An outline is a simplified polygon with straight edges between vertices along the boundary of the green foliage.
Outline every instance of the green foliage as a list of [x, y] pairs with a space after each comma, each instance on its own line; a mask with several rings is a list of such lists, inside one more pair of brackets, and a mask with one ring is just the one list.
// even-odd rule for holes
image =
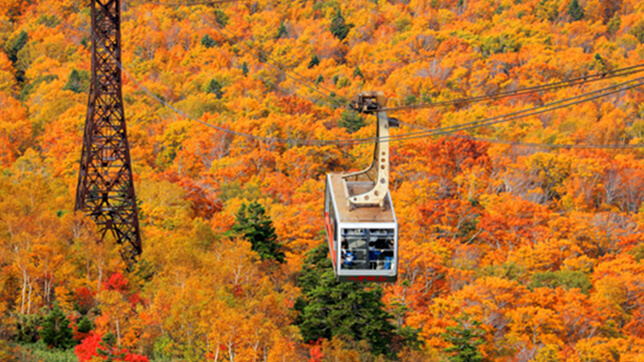
[[283, 20], [278, 28], [278, 29], [277, 33], [275, 37], [277, 39], [281, 38], [286, 35], [287, 35], [287, 31], [284, 23]]
[[217, 42], [211, 37], [207, 34], [203, 36], [201, 40], [201, 45], [205, 47], [206, 48], [212, 48], [216, 46], [217, 46]]
[[353, 283], [341, 283], [336, 281], [330, 260], [327, 256], [328, 251], [325, 245], [321, 245], [308, 252], [304, 264], [303, 271], [298, 284], [302, 291], [302, 296], [296, 302], [294, 308], [300, 314], [295, 322], [299, 325], [304, 341], [316, 341], [322, 338], [329, 339], [335, 336], [351, 339], [358, 341], [366, 340], [375, 354], [388, 354], [391, 350], [391, 342], [394, 335], [394, 327], [390, 321], [391, 316], [383, 309], [382, 288]]
[[493, 54], [510, 53], [519, 51], [521, 48], [521, 43], [513, 36], [505, 33], [497, 36], [490, 36], [485, 38], [480, 46], [480, 51], [483, 56], [487, 57]]
[[38, 314], [22, 315], [18, 315], [18, 322], [16, 326], [16, 332], [15, 341], [19, 343], [33, 343], [37, 341], [39, 336], [38, 332], [39, 326], [43, 323], [43, 319], [42, 315], [37, 313]]
[[538, 19], [542, 20], [555, 21], [559, 15], [558, 5], [558, 1], [548, 0], [541, 0], [535, 8], [535, 12]]
[[348, 111], [343, 112], [340, 120], [338, 123], [338, 127], [344, 128], [348, 130], [348, 132], [353, 133], [364, 127], [365, 123], [363, 116], [356, 112]]
[[90, 319], [86, 316], [83, 316], [80, 320], [77, 327], [77, 331], [81, 333], [89, 333], [93, 328], [93, 324]]
[[21, 31], [21, 32], [18, 36], [5, 50], [9, 60], [15, 65], [18, 59], [18, 53], [26, 44], [28, 39], [28, 35], [25, 31]]
[[104, 360], [110, 362], [120, 360], [126, 356], [126, 352], [121, 352], [116, 346], [116, 337], [111, 333], [107, 333], [102, 339], [100, 343], [100, 347], [97, 348], [97, 352], [100, 356], [104, 357]]
[[579, 288], [582, 292], [587, 294], [592, 287], [592, 284], [587, 276], [581, 271], [562, 270], [558, 271], [537, 272], [532, 275], [532, 279], [528, 286], [531, 288], [544, 287], [554, 288], [561, 287], [567, 290], [574, 288]]
[[634, 26], [630, 29], [629, 33], [635, 37], [640, 43], [644, 44], [644, 20], [641, 20]]
[[229, 19], [228, 15], [226, 15], [224, 11], [220, 9], [216, 9], [215, 12], [215, 20], [220, 26], [225, 27], [227, 24]]
[[405, 105], [412, 105], [416, 103], [417, 103], [417, 98], [415, 95], [411, 94], [410, 94], [406, 96], [404, 101]]
[[356, 65], [353, 72], [354, 77], [359, 77], [364, 79], [364, 76], [360, 69], [358, 65]]
[[324, 77], [320, 74], [316, 80], [315, 83], [317, 86], [320, 83], [324, 81]]
[[607, 32], [610, 34], [615, 34], [621, 27], [621, 17], [617, 14], [615, 14], [608, 23], [607, 26]]
[[568, 8], [568, 14], [571, 18], [572, 20], [577, 21], [582, 20], [584, 16], [584, 12], [582, 7], [579, 4], [578, 0], [572, 0], [569, 5]]
[[599, 53], [595, 53], [592, 64], [591, 69], [594, 69], [598, 71], [606, 71], [607, 69], [606, 65], [604, 60]]
[[63, 86], [63, 90], [69, 90], [75, 93], [87, 92], [89, 89], [90, 73], [87, 71], [80, 71], [80, 72], [75, 69], [73, 69], [69, 76], [68, 81], [64, 87]]
[[330, 28], [331, 33], [337, 38], [343, 41], [347, 36], [351, 27], [350, 25], [346, 24], [344, 17], [342, 15], [340, 8], [338, 7], [337, 11], [331, 23]]
[[320, 64], [320, 61], [317, 55], [313, 55], [308, 65], [308, 67], [309, 69], [314, 67]]
[[218, 98], [216, 99], [221, 99], [223, 96], [222, 84], [217, 80], [216, 79], [212, 79], [209, 84], [207, 88], [207, 92], [211, 94], [213, 94]]
[[233, 233], [244, 236], [247, 240], [251, 242], [251, 249], [257, 253], [262, 260], [270, 259], [275, 260], [280, 263], [284, 263], [285, 255], [281, 249], [281, 245], [277, 241], [277, 236], [271, 220], [265, 213], [264, 207], [256, 201], [252, 201], [249, 205], [243, 204], [236, 216], [236, 221], [232, 228]]
[[73, 338], [73, 331], [69, 321], [56, 302], [49, 314], [45, 317], [43, 322], [39, 331], [40, 336], [45, 345], [55, 347], [53, 348], [67, 349], [75, 345], [75, 341]]
[[242, 67], [242, 72], [244, 76], [247, 76], [249, 71], [249, 70], [248, 66], [246, 62], [243, 62]]
[[7, 362], [17, 361], [24, 362], [38, 362], [42, 361], [51, 362], [77, 362], [78, 359], [73, 349], [64, 350], [56, 349], [52, 349], [40, 342], [34, 343], [23, 343], [14, 346], [8, 345], [12, 349], [9, 351], [10, 355], [4, 355], [2, 350], [1, 341], [0, 342], [0, 361]]
[[478, 346], [484, 343], [483, 339], [484, 331], [480, 326], [481, 322], [475, 320], [468, 323], [469, 317], [466, 315], [456, 319], [458, 326], [451, 326], [446, 328], [447, 332], [441, 335], [442, 339], [451, 344], [451, 346], [445, 348], [444, 351], [449, 354], [448, 360], [451, 362], [480, 362], [484, 360], [482, 355], [478, 349]]
[[44, 14], [39, 17], [37, 21], [39, 25], [40, 24], [47, 26], [45, 27], [53, 28], [59, 24], [60, 24], [60, 20], [56, 15], [52, 14]]

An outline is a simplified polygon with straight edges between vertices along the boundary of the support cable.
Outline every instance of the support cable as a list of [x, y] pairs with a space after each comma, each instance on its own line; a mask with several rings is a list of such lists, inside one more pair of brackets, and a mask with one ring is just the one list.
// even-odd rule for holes
[[384, 107], [384, 111], [411, 110], [445, 106], [466, 104], [489, 100], [494, 100], [530, 94], [542, 91], [548, 91], [605, 80], [617, 77], [621, 77], [638, 73], [644, 71], [644, 63], [637, 65], [589, 75], [568, 80], [547, 84], [519, 89], [511, 91], [500, 92], [490, 95], [470, 97], [438, 102], [418, 104], [414, 105], [394, 107]]

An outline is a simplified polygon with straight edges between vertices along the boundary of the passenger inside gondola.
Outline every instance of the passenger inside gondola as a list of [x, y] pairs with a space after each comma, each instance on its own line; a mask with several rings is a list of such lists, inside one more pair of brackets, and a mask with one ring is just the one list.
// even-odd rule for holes
[[385, 230], [370, 230], [370, 234], [371, 236], [369, 244], [369, 268], [381, 270], [384, 269], [390, 270], [392, 266], [391, 261], [393, 257], [393, 241], [391, 238], [391, 231]]

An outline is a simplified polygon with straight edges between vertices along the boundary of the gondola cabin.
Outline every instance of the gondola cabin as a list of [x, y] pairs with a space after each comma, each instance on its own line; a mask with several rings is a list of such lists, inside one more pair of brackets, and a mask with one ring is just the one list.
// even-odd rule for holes
[[[378, 207], [361, 207], [349, 210], [344, 194], [342, 174], [328, 174], [326, 182], [325, 213], [325, 223], [331, 258], [337, 280], [342, 281], [375, 282], [395, 282], [397, 278], [398, 244], [398, 225], [388, 191], [385, 199], [384, 208]], [[348, 182], [348, 187], [359, 189], [366, 189], [370, 185], [359, 182]]]
[[325, 224], [330, 253], [336, 277], [340, 281], [377, 282], [395, 282], [397, 278], [398, 254], [398, 226], [388, 187], [389, 181], [389, 127], [398, 125], [393, 119], [389, 119], [382, 109], [385, 103], [384, 95], [379, 92], [363, 92], [352, 105], [358, 111], [377, 115], [377, 135], [373, 159], [371, 165], [363, 171], [344, 174], [328, 174], [326, 181], [325, 208]]

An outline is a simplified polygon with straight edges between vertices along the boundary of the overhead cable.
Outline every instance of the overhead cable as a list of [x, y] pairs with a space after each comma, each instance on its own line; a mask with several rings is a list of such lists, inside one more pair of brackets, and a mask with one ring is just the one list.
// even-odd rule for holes
[[638, 73], [644, 71], [644, 63], [637, 65], [589, 75], [568, 80], [536, 86], [501, 92], [489, 95], [455, 99], [451, 100], [413, 105], [393, 107], [386, 107], [382, 109], [385, 111], [411, 110], [419, 109], [473, 103], [488, 100], [494, 100], [530, 94], [542, 91], [547, 91], [569, 87], [577, 85], [605, 80], [617, 77], [621, 77]]

